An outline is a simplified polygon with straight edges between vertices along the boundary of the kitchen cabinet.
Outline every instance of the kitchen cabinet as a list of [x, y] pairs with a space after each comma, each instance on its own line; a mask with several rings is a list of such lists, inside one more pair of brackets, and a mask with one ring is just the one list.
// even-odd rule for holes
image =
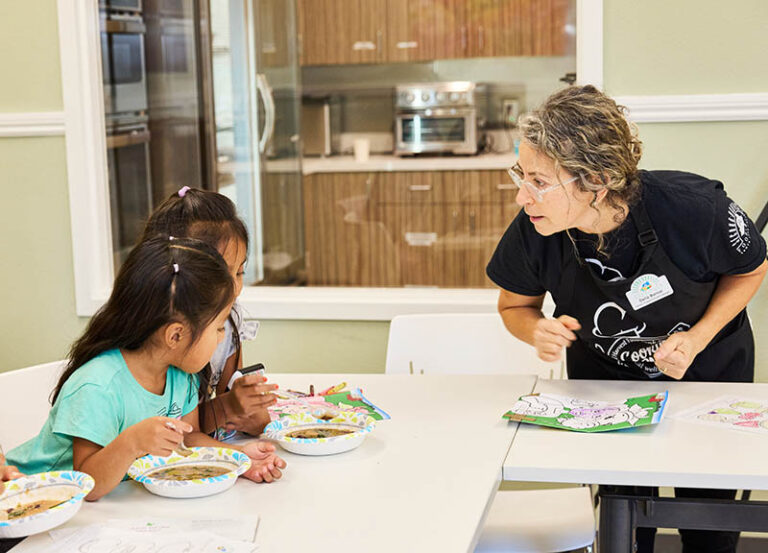
[[318, 65], [409, 62], [470, 57], [515, 56], [553, 56], [565, 54], [566, 44], [564, 29], [571, 0], [298, 0], [298, 15], [302, 65]]
[[298, 0], [298, 10], [300, 45], [300, 65], [357, 64], [380, 62], [384, 60], [384, 26], [387, 10], [386, 3], [379, 0]]
[[304, 178], [305, 221], [308, 285], [363, 286], [403, 286], [482, 287], [493, 286], [484, 275], [485, 266], [504, 231], [520, 209], [514, 202], [515, 192], [505, 171], [452, 171], [356, 173], [332, 173], [309, 175]]
[[304, 257], [305, 249], [302, 216], [303, 218], [302, 190], [300, 176], [295, 172], [273, 172], [268, 170], [261, 173], [261, 189], [263, 242], [262, 246], [264, 275], [260, 284], [273, 285], [288, 285], [303, 284], [306, 279], [304, 267]]

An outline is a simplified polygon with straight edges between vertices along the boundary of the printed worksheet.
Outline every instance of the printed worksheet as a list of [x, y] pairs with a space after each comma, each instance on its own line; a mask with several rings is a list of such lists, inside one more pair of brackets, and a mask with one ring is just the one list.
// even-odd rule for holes
[[674, 418], [729, 429], [768, 435], [768, 399], [754, 399], [732, 396], [724, 396], [696, 406], [676, 414]]
[[54, 543], [49, 551], [59, 553], [230, 553], [253, 553], [258, 550], [254, 543], [228, 539], [206, 531], [198, 531], [182, 533], [170, 532], [144, 532], [123, 528], [95, 525], [81, 528], [65, 539]]
[[600, 432], [656, 424], [661, 420], [668, 398], [668, 391], [640, 397], [629, 398], [622, 402], [606, 402], [574, 398], [545, 393], [522, 396], [503, 417], [512, 421], [583, 432]]

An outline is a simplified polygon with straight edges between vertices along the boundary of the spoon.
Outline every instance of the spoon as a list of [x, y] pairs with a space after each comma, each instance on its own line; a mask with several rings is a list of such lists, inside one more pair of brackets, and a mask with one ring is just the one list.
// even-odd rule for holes
[[193, 455], [194, 451], [185, 446], [183, 439], [183, 433], [179, 432], [176, 426], [171, 422], [167, 422], [166, 425], [169, 428], [182, 434], [182, 438], [181, 442], [174, 451], [180, 455], [186, 457]]

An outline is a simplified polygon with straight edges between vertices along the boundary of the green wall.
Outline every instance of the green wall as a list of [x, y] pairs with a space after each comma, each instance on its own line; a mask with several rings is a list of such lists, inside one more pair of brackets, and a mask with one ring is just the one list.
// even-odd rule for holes
[[[57, 0], [27, 0], [19, 1], [7, 0], [0, 2], [0, 112], [26, 112], [62, 110], [62, 101], [58, 37]], [[4, 177], [3, 170], [4, 165], [0, 165], [0, 177]], [[5, 178], [1, 182], [6, 183]]]
[[[0, 138], [0, 182], [3, 190], [0, 235], [4, 236], [0, 269], [0, 371], [64, 357], [69, 343], [83, 328], [85, 320], [75, 316], [64, 139], [52, 138]], [[740, 0], [737, 9], [724, 10], [722, 2], [711, 0], [646, 1], [605, 0], [605, 89], [612, 95], [768, 92], [764, 55], [768, 48], [764, 24], [768, 17], [768, 1]], [[685, 169], [723, 180], [733, 198], [755, 217], [768, 195], [768, 121], [766, 122], [644, 124], [639, 128], [645, 145], [644, 167]], [[30, 0], [26, 2], [0, 2], [0, 112], [61, 110], [56, 0]], [[257, 341], [245, 345], [245, 362], [264, 361], [271, 371], [383, 371], [388, 326], [385, 322], [264, 321]], [[750, 308], [759, 338], [763, 321], [768, 320], [768, 290], [764, 286]], [[768, 382], [768, 345], [758, 338], [758, 368], [765, 367], [759, 378]]]

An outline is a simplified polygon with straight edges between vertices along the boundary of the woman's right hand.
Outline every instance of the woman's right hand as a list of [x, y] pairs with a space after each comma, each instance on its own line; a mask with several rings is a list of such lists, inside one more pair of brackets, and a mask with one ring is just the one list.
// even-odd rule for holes
[[581, 328], [580, 323], [574, 318], [567, 315], [562, 315], [554, 319], [542, 318], [537, 321], [533, 334], [533, 344], [540, 359], [547, 362], [558, 361], [561, 357], [563, 349], [569, 347], [577, 338], [575, 331]]
[[192, 426], [182, 420], [159, 416], [146, 419], [132, 426], [125, 430], [132, 446], [138, 457], [148, 454], [167, 458], [182, 442], [183, 434], [193, 430]]

